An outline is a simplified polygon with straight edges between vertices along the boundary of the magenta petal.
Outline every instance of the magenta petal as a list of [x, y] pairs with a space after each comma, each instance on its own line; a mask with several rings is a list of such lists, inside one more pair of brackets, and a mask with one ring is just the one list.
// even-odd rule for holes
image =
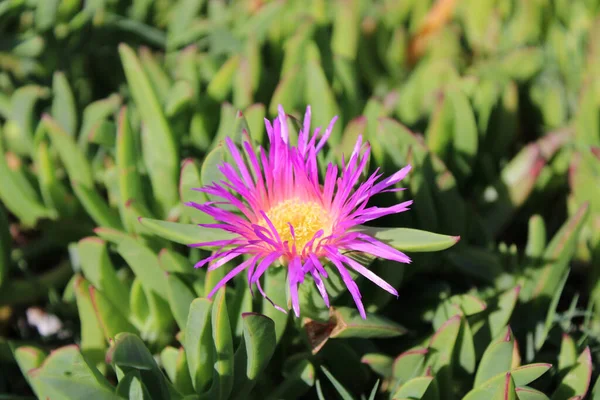
[[397, 290], [384, 280], [378, 276], [370, 270], [354, 260], [348, 257], [343, 257], [342, 260], [357, 272], [377, 285], [383, 289], [396, 296], [398, 296]]
[[252, 262], [256, 262], [255, 257], [242, 263], [238, 266], [233, 269], [222, 279], [218, 282], [208, 295], [207, 297], [210, 298], [223, 286], [228, 282], [235, 276], [248, 267]]
[[317, 271], [313, 270], [312, 272], [311, 270], [311, 276], [312, 275], [316, 285], [324, 301], [325, 304], [329, 309], [330, 305], [328, 295], [324, 284]]

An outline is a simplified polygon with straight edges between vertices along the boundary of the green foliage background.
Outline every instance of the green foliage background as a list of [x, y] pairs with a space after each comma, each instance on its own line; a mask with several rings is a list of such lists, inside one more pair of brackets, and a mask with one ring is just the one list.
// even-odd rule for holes
[[[295, 398], [344, 399], [600, 399], [598, 380], [600, 316], [600, 0], [273, 0], [2, 0], [0, 10], [0, 398], [101, 399], [291, 399]], [[314, 126], [325, 126], [334, 115], [340, 116], [322, 162], [338, 162], [350, 152], [359, 133], [371, 142], [373, 153], [370, 168], [390, 174], [409, 163], [415, 168], [403, 183], [409, 190], [378, 197], [380, 206], [414, 198], [412, 211], [380, 221], [377, 233], [413, 258], [411, 266], [371, 259], [369, 266], [401, 292], [397, 300], [368, 282], [358, 281], [370, 318], [361, 320], [334, 273], [328, 285], [334, 308], [326, 310], [310, 285], [302, 285], [302, 319], [285, 316], [260, 297], [253, 298], [242, 277], [210, 300], [203, 297], [231, 266], [206, 273], [192, 265], [210, 252], [183, 246], [215, 235], [196, 226], [207, 218], [182, 202], [207, 200], [202, 193], [191, 191], [218, 178], [217, 164], [227, 157], [220, 143], [227, 135], [238, 141], [246, 129], [255, 142], [265, 144], [263, 118], [275, 116], [278, 103], [299, 120], [307, 104], [312, 106]], [[285, 270], [272, 267], [263, 284], [277, 303], [285, 304]], [[31, 314], [58, 316], [63, 327], [48, 334], [35, 329]]]

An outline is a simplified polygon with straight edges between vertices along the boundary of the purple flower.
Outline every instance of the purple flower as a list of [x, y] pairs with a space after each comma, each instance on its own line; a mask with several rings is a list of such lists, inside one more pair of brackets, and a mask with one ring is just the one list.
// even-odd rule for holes
[[413, 201], [408, 201], [389, 207], [367, 206], [371, 197], [379, 193], [399, 190], [392, 187], [405, 177], [412, 167], [408, 166], [384, 179], [378, 169], [363, 182], [358, 182], [369, 161], [370, 147], [359, 136], [349, 159], [339, 168], [333, 163], [328, 164], [323, 180], [319, 175], [316, 157], [327, 141], [337, 117], [333, 119], [322, 136], [318, 127], [310, 134], [311, 109], [307, 107], [303, 127], [299, 133], [297, 146], [290, 144], [285, 113], [279, 106], [279, 116], [271, 123], [264, 119], [270, 145], [268, 150], [260, 147], [258, 156], [248, 138], [243, 144], [244, 155], [228, 137], [225, 142], [235, 164], [223, 163], [219, 168], [225, 179], [199, 189], [219, 201], [202, 204], [192, 203], [188, 204], [213, 217], [217, 223], [202, 226], [226, 231], [233, 235], [230, 239], [193, 244], [194, 247], [216, 246], [220, 249], [209, 257], [197, 263], [196, 268], [208, 264], [208, 270], [213, 270], [241, 256], [248, 257], [228, 273], [210, 292], [209, 297], [236, 275], [246, 271], [249, 288], [255, 284], [262, 295], [269, 300], [260, 283], [260, 278], [269, 267], [287, 267], [287, 282], [293, 310], [299, 316], [298, 286], [310, 275], [328, 308], [329, 300], [323, 280], [329, 277], [323, 265], [330, 262], [337, 270], [351, 294], [362, 317], [366, 317], [359, 290], [349, 272], [350, 268], [397, 297], [397, 290], [367, 268], [348, 256], [348, 252], [357, 252], [409, 264], [410, 258], [396, 249], [358, 230], [361, 225], [384, 216], [406, 211]]

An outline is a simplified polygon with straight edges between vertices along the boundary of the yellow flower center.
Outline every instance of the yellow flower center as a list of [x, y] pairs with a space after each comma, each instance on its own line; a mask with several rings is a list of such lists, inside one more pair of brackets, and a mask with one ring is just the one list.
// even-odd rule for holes
[[[292, 198], [279, 203], [272, 207], [266, 214], [276, 229], [282, 242], [288, 241], [291, 250], [294, 241], [289, 224], [293, 227], [295, 239], [296, 251], [301, 252], [304, 247], [315, 235], [320, 230], [324, 231], [322, 237], [330, 235], [331, 231], [332, 219], [328, 212], [319, 204], [315, 202], [305, 202], [297, 198]], [[262, 221], [261, 225], [267, 227], [266, 221]]]

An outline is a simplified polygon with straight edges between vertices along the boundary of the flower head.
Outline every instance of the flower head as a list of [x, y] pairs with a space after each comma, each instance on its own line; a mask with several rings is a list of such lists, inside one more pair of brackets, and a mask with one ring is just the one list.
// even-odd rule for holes
[[279, 265], [287, 268], [287, 282], [293, 310], [299, 316], [298, 286], [311, 276], [328, 308], [329, 302], [323, 279], [329, 278], [324, 266], [328, 262], [335, 267], [351, 294], [362, 317], [366, 316], [359, 290], [348, 270], [352, 269], [397, 297], [397, 290], [347, 254], [357, 252], [408, 264], [411, 260], [400, 251], [358, 230], [360, 225], [384, 216], [406, 211], [413, 201], [408, 201], [389, 207], [367, 206], [371, 197], [382, 192], [400, 190], [392, 188], [407, 175], [411, 167], [407, 166], [385, 179], [378, 169], [361, 183], [360, 178], [366, 170], [371, 148], [359, 136], [352, 153], [339, 169], [334, 163], [328, 164], [322, 180], [317, 165], [317, 156], [327, 142], [337, 117], [333, 119], [322, 135], [319, 127], [310, 133], [311, 109], [307, 107], [302, 128], [298, 135], [297, 146], [290, 143], [285, 112], [279, 106], [279, 115], [272, 123], [265, 119], [269, 143], [268, 151], [260, 146], [258, 155], [248, 139], [242, 144], [243, 152], [227, 137], [226, 144], [234, 163], [223, 163], [219, 168], [225, 179], [199, 189], [219, 201], [190, 205], [213, 217], [217, 223], [201, 225], [210, 228], [224, 230], [232, 234], [231, 239], [193, 244], [194, 247], [216, 246], [220, 249], [209, 257], [197, 263], [196, 268], [208, 264], [208, 269], [213, 270], [241, 256], [248, 256], [228, 273], [212, 290], [209, 297], [236, 275], [245, 271], [250, 289], [255, 284], [262, 295], [268, 299], [260, 283], [260, 278], [270, 266]]

